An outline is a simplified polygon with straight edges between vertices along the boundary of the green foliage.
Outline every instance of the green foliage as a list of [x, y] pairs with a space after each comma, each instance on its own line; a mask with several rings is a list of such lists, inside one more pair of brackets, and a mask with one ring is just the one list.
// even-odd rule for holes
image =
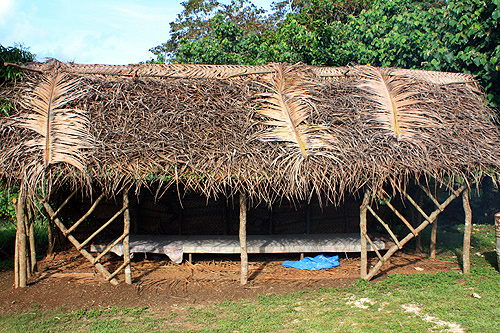
[[14, 197], [16, 200], [18, 195], [17, 192], [17, 188], [7, 189], [0, 187], [0, 219], [6, 219], [11, 221], [15, 221], [16, 217], [15, 216], [15, 211], [13, 201]]
[[[0, 90], [4, 84], [9, 83], [15, 82], [18, 80], [22, 79], [22, 72], [18, 69], [8, 66], [4, 66], [4, 62], [15, 63], [17, 64], [34, 61], [35, 57], [34, 54], [30, 53], [24, 46], [5, 47], [0, 44]], [[0, 98], [0, 115], [9, 115], [14, 105], [6, 98]]]
[[500, 0], [428, 1], [394, 0], [348, 0], [313, 0], [281, 1], [274, 3], [270, 13], [257, 8], [247, 0], [233, 0], [230, 5], [224, 5], [215, 0], [190, 0], [183, 3], [185, 9], [171, 25], [171, 38], [167, 42], [152, 49], [157, 56], [156, 62], [220, 64], [249, 64], [253, 65], [271, 62], [303, 63], [317, 65], [343, 66], [352, 63], [397, 67], [470, 73], [478, 75], [486, 89], [487, 96], [492, 106], [500, 105], [499, 71], [500, 67], [500, 28], [498, 24], [500, 17]]
[[22, 78], [22, 74], [21, 71], [15, 68], [2, 65], [6, 62], [14, 63], [19, 64], [34, 61], [35, 57], [28, 49], [21, 45], [19, 46], [5, 47], [0, 44], [0, 85], [6, 82], [14, 82]]

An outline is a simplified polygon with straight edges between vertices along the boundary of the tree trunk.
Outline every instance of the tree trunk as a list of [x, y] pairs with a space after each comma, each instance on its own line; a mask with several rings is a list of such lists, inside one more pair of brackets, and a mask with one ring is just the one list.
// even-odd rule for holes
[[464, 274], [470, 274], [470, 248], [472, 225], [472, 213], [469, 200], [469, 190], [465, 189], [462, 194], [463, 202], [463, 206], [465, 214], [464, 240], [463, 241], [463, 270]]
[[367, 189], [365, 192], [362, 204], [360, 208], [360, 233], [361, 249], [360, 272], [360, 276], [363, 280], [367, 277], [368, 269], [368, 261], [367, 244], [367, 240], [364, 235], [367, 234], [367, 207], [369, 203], [370, 195], [370, 190]]
[[247, 201], [246, 197], [244, 193], [240, 193], [240, 220], [239, 237], [240, 243], [241, 265], [241, 285], [245, 285], [248, 281], [248, 263], [247, 244], [246, 233], [247, 211]]

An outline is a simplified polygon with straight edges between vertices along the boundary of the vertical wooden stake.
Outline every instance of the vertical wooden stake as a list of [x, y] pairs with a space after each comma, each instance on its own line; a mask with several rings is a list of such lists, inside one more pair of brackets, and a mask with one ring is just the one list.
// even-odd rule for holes
[[247, 202], [246, 195], [242, 192], [240, 192], [240, 216], [239, 239], [240, 243], [241, 265], [241, 285], [247, 284], [248, 280], [248, 263], [247, 244], [246, 233], [247, 211]]
[[361, 259], [360, 276], [363, 280], [367, 277], [368, 269], [368, 261], [367, 244], [367, 240], [364, 235], [367, 234], [367, 207], [369, 203], [370, 197], [370, 190], [366, 189], [360, 210], [360, 230], [361, 252]]
[[437, 233], [438, 217], [435, 217], [437, 218], [433, 221], [432, 226], [430, 240], [430, 253], [429, 257], [432, 259], [435, 259], [436, 257], [436, 251]]
[[126, 235], [123, 240], [123, 254], [124, 262], [129, 262], [125, 267], [125, 282], [128, 284], [132, 284], [130, 256], [129, 236], [130, 230], [130, 219], [129, 200], [128, 191], [124, 189], [123, 194], [123, 207], [127, 207], [124, 212], [124, 234]]
[[[15, 288], [19, 288], [19, 230], [17, 227], [16, 229], [15, 245], [14, 260], [14, 272]], [[12, 201], [14, 205], [15, 215], [16, 213], [16, 220], [18, 215], [17, 210], [17, 199], [13, 197]]]
[[497, 255], [499, 272], [500, 272], [500, 212], [498, 213], [496, 213], [494, 218], [495, 220], [495, 226], [496, 244], [496, 251]]
[[463, 202], [463, 206], [465, 214], [464, 240], [463, 243], [463, 270], [464, 274], [470, 274], [470, 246], [472, 226], [472, 213], [469, 200], [469, 189], [465, 189], [462, 193]]
[[25, 214], [26, 198], [22, 185], [17, 202], [16, 217], [17, 221], [18, 243], [19, 272], [19, 287], [27, 287], [27, 270], [26, 241], [25, 218]]
[[31, 262], [31, 266], [30, 268], [31, 272], [34, 272], [36, 267], [37, 261], [36, 256], [35, 237], [34, 225], [34, 221], [30, 221], [29, 226], [29, 236], [30, 250]]

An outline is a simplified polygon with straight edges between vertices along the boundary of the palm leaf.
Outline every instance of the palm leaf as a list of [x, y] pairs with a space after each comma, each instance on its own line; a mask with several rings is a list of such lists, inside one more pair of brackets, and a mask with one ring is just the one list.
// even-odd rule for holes
[[281, 64], [279, 65], [274, 65], [274, 73], [268, 76], [266, 87], [268, 92], [258, 94], [257, 97], [261, 99], [262, 107], [257, 112], [271, 120], [264, 121], [264, 125], [272, 126], [270, 129], [259, 134], [260, 139], [264, 141], [281, 141], [288, 142], [299, 149], [303, 157], [309, 156], [312, 150], [326, 148], [330, 147], [330, 142], [334, 141], [333, 136], [325, 132], [326, 128], [322, 126], [306, 124], [307, 118], [312, 114], [314, 109], [309, 90], [313, 88], [312, 83], [303, 79], [300, 71], [297, 71], [297, 66], [286, 66]]
[[473, 90], [478, 91], [479, 89], [476, 83], [476, 77], [470, 74], [445, 72], [433, 71], [417, 70], [413, 69], [393, 69], [391, 75], [407, 77], [422, 81], [425, 81], [433, 84], [440, 85], [461, 84], [465, 84], [473, 89]]
[[421, 128], [426, 128], [440, 126], [441, 121], [438, 114], [432, 113], [418, 108], [418, 104], [425, 102], [417, 98], [418, 92], [411, 89], [410, 82], [403, 77], [396, 75], [392, 75], [392, 70], [367, 66], [360, 66], [355, 68], [356, 74], [359, 79], [358, 86], [361, 92], [359, 96], [373, 102], [374, 108], [371, 115], [375, 122], [374, 128], [382, 131], [400, 140], [405, 138], [410, 139], [418, 133]]
[[36, 132], [39, 136], [23, 143], [33, 152], [43, 152], [41, 163], [45, 169], [52, 164], [61, 163], [68, 163], [83, 172], [85, 168], [85, 155], [83, 150], [90, 147], [89, 120], [87, 115], [83, 110], [64, 108], [67, 104], [82, 94], [74, 91], [79, 81], [71, 78], [64, 74], [50, 74], [42, 77], [42, 81], [38, 84], [24, 103], [23, 107], [32, 112], [20, 114], [18, 120], [18, 126]]

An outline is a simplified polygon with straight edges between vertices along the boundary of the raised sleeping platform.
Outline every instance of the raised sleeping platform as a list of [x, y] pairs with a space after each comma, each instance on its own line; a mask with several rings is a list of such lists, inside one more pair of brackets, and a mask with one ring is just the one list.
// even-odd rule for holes
[[[131, 257], [135, 253], [150, 253], [165, 254], [173, 261], [177, 263], [182, 262], [184, 253], [189, 254], [235, 254], [240, 253], [240, 243], [237, 235], [138, 235], [132, 234], [129, 241]], [[280, 235], [247, 235], [247, 250], [248, 254], [265, 253], [328, 253], [361, 252], [360, 233], [343, 233], [341, 234], [302, 234]], [[372, 240], [377, 250], [387, 250], [394, 244], [380, 237], [372, 236]], [[103, 243], [96, 243], [91, 246], [91, 252], [102, 252], [108, 245]], [[110, 250], [120, 256], [124, 255], [121, 241]], [[371, 245], [367, 244], [368, 251], [374, 251]]]

